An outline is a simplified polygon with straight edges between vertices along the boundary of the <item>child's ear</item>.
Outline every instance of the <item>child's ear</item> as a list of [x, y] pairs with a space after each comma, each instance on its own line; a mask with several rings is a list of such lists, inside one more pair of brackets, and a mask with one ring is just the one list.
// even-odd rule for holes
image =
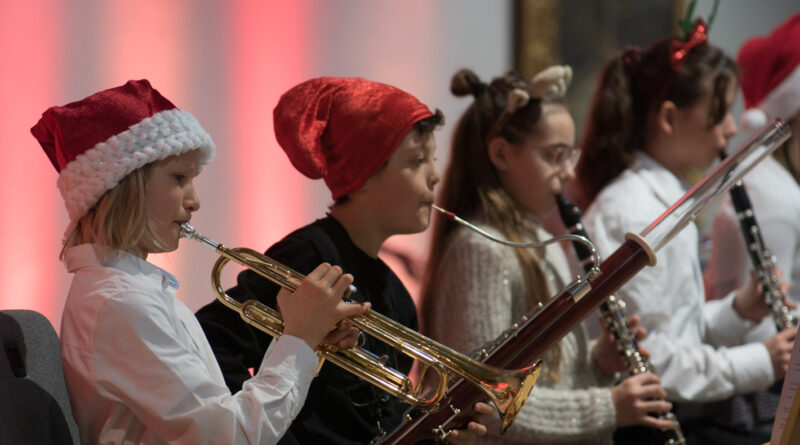
[[491, 162], [498, 171], [507, 171], [509, 167], [508, 152], [511, 148], [509, 143], [503, 137], [495, 137], [489, 141], [487, 149], [488, 151], [488, 156]]
[[656, 126], [664, 133], [668, 135], [673, 135], [675, 128], [675, 122], [677, 115], [677, 108], [672, 101], [663, 101], [656, 114]]

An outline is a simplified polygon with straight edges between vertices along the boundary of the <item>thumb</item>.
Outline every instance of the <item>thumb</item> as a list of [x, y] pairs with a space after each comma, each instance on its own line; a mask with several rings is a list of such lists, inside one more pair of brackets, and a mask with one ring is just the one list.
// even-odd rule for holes
[[361, 315], [369, 311], [372, 305], [368, 302], [364, 303], [349, 303], [341, 302], [337, 307], [339, 314], [346, 318]]

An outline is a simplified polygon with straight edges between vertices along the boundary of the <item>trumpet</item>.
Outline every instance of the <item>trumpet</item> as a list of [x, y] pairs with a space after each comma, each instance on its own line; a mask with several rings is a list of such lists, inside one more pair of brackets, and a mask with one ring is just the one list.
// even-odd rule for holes
[[[541, 371], [541, 361], [517, 370], [507, 370], [488, 365], [436, 342], [370, 309], [366, 314], [350, 318], [351, 323], [359, 329], [418, 361], [424, 366], [436, 372], [439, 378], [435, 389], [424, 394], [421, 384], [415, 385], [408, 376], [385, 365], [387, 360], [359, 347], [346, 349], [330, 344], [320, 345], [316, 351], [321, 361], [327, 360], [406, 403], [427, 410], [436, 407], [445, 395], [451, 377], [455, 380], [463, 379], [478, 388], [493, 402], [505, 424], [511, 424], [527, 398]], [[217, 298], [227, 307], [237, 312], [249, 324], [274, 337], [279, 337], [283, 332], [283, 321], [279, 312], [255, 300], [240, 302], [226, 294], [220, 283], [221, 271], [229, 261], [234, 261], [273, 282], [294, 292], [305, 276], [263, 254], [247, 248], [228, 248], [200, 234], [187, 222], [181, 226], [181, 237], [196, 240], [215, 249], [220, 256], [213, 266], [211, 277], [212, 286]], [[347, 301], [357, 289], [352, 286], [344, 294]]]

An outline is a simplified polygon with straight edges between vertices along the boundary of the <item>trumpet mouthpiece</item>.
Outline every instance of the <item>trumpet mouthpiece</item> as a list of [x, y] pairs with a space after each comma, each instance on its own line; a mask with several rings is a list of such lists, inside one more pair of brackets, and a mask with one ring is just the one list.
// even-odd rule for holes
[[192, 238], [195, 233], [196, 233], [196, 229], [190, 224], [188, 222], [186, 223], [182, 223], [180, 226], [180, 237], [183, 238]]

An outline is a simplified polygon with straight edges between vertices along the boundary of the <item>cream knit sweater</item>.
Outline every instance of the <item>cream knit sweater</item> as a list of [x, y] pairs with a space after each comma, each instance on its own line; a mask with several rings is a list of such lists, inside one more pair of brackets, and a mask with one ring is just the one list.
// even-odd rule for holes
[[[432, 324], [426, 328], [432, 337], [463, 352], [471, 351], [496, 337], [524, 315], [524, 288], [522, 272], [513, 248], [493, 242], [465, 228], [458, 228], [449, 238], [435, 282]], [[545, 368], [521, 412], [509, 430], [502, 437], [497, 430], [477, 443], [510, 444], [609, 444], [616, 424], [616, 415], [609, 387], [603, 386], [611, 383], [612, 377], [602, 373], [591, 358], [591, 349], [586, 334], [580, 324], [558, 344], [561, 349], [559, 381], [555, 384], [549, 379]], [[566, 258], [560, 246], [553, 244], [546, 247], [546, 270], [552, 295], [560, 292], [571, 279]], [[537, 224], [532, 230], [531, 239], [547, 239], [552, 236]], [[498, 231], [484, 224], [477, 224], [482, 228], [499, 236]], [[545, 366], [551, 353], [545, 355]]]

